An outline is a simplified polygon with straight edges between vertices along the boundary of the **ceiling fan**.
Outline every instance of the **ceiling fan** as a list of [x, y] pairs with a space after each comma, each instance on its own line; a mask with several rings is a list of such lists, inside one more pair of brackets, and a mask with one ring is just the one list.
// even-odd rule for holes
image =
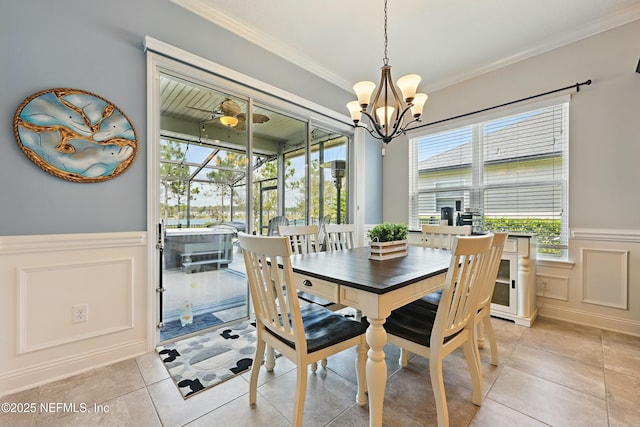
[[[246, 113], [242, 113], [239, 105], [234, 101], [228, 98], [223, 101], [220, 104], [215, 110], [211, 111], [195, 107], [187, 107], [189, 108], [209, 113], [213, 116], [207, 121], [215, 120], [227, 127], [234, 127], [239, 130], [243, 130], [246, 129]], [[261, 124], [269, 121], [269, 117], [263, 114], [255, 113], [253, 115], [253, 123]]]

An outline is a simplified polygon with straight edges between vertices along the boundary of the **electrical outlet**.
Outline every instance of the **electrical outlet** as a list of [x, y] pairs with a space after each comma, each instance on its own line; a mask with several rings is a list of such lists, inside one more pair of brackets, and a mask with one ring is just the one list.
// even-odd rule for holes
[[87, 322], [88, 320], [88, 304], [80, 304], [78, 305], [74, 305], [73, 308], [72, 312], [73, 316], [73, 323]]
[[537, 285], [537, 291], [540, 292], [546, 291], [548, 287], [548, 281], [546, 280], [538, 280]]

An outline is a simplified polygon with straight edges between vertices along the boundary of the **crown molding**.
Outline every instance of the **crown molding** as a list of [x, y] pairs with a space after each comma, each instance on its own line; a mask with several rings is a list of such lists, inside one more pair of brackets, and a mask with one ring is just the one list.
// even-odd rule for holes
[[315, 60], [291, 48], [287, 45], [272, 37], [267, 33], [260, 32], [231, 17], [222, 10], [210, 4], [197, 0], [170, 0], [174, 3], [237, 35], [258, 46], [319, 77], [347, 91], [351, 91], [352, 84], [343, 78], [323, 67]]
[[[268, 34], [257, 31], [230, 16], [219, 8], [201, 0], [170, 0], [174, 3], [241, 37], [258, 46], [308, 71], [347, 91], [351, 92], [352, 83], [323, 67], [315, 60], [291, 48], [287, 45], [275, 39]], [[534, 48], [524, 50], [508, 57], [459, 73], [455, 73], [437, 81], [430, 82], [427, 86], [427, 90], [431, 92], [441, 89], [538, 55], [581, 40], [611, 29], [631, 22], [640, 19], [640, 3], [613, 14], [605, 18], [599, 18], [566, 35]]]

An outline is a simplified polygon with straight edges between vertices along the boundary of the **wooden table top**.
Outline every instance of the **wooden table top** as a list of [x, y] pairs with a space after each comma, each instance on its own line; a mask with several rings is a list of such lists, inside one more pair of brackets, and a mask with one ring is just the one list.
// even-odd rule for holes
[[364, 290], [377, 294], [383, 294], [405, 286], [446, 272], [450, 262], [451, 251], [410, 246], [406, 257], [384, 260], [368, 260], [369, 248], [365, 247], [342, 251], [324, 252], [299, 255], [294, 255], [291, 259], [294, 273], [297, 273], [346, 286]]

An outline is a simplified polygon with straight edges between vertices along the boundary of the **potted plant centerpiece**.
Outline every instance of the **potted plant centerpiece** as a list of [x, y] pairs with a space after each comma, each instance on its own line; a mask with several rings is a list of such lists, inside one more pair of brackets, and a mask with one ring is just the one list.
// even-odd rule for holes
[[384, 223], [375, 226], [369, 230], [368, 235], [370, 239], [370, 248], [369, 259], [384, 260], [406, 256], [408, 253], [408, 247], [407, 236], [408, 228], [406, 224]]

